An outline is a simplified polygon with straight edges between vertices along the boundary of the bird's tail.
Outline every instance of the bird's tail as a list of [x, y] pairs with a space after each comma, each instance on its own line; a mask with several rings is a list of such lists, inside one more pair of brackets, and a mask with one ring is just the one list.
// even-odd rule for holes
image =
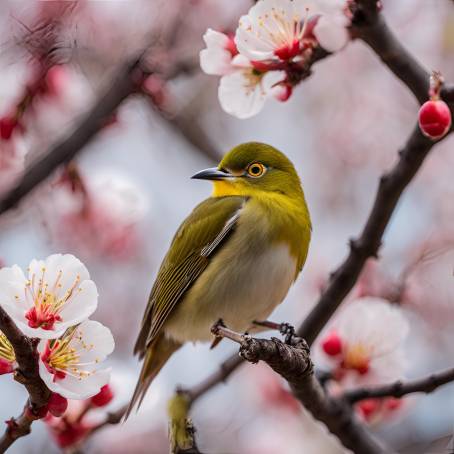
[[162, 333], [155, 339], [147, 349], [144, 358], [142, 369], [134, 392], [127, 410], [124, 417], [124, 421], [128, 418], [132, 410], [137, 406], [137, 410], [142, 403], [150, 384], [173, 353], [183, 345], [168, 338]]

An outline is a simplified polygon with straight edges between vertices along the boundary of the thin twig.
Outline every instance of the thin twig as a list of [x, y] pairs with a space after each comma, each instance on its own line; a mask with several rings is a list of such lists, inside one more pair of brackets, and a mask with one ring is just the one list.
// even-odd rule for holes
[[185, 393], [188, 397], [190, 401], [190, 405], [193, 405], [199, 398], [218, 384], [225, 382], [236, 369], [240, 365], [244, 363], [244, 361], [238, 354], [234, 354], [221, 363], [217, 371], [213, 373], [201, 382], [191, 388], [186, 389], [180, 388], [179, 391]]
[[408, 381], [398, 381], [388, 384], [367, 388], [361, 388], [348, 391], [342, 395], [344, 399], [351, 404], [365, 399], [374, 398], [393, 397], [400, 398], [408, 394], [421, 392], [422, 393], [430, 393], [439, 388], [439, 387], [454, 381], [454, 367], [422, 378]]
[[12, 444], [19, 438], [27, 435], [31, 433], [31, 426], [34, 421], [41, 418], [32, 412], [30, 406], [29, 402], [28, 400], [21, 415], [16, 418], [12, 418], [6, 422], [7, 428], [4, 434], [0, 438], [0, 454], [2, 454], [7, 451]]
[[102, 429], [109, 425], [114, 425], [120, 423], [128, 407], [129, 406], [125, 404], [116, 411], [108, 412], [105, 417], [103, 421], [91, 428], [87, 438]]

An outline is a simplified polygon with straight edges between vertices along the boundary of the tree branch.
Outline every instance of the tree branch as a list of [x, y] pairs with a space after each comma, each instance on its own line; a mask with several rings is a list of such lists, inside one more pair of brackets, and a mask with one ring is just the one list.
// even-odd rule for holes
[[106, 426], [119, 424], [122, 420], [125, 413], [129, 405], [125, 404], [117, 410], [107, 413], [104, 420], [98, 424], [91, 428], [90, 432], [87, 434], [87, 438], [92, 436], [93, 434], [106, 427]]
[[454, 367], [437, 373], [434, 373], [426, 377], [409, 381], [397, 381], [393, 383], [367, 388], [360, 388], [345, 392], [343, 396], [346, 401], [352, 404], [365, 399], [374, 398], [393, 397], [400, 398], [408, 394], [420, 392], [425, 393], [431, 393], [441, 386], [450, 383], [454, 381]]
[[5, 452], [17, 439], [30, 433], [31, 429], [31, 425], [33, 421], [41, 418], [40, 414], [40, 410], [47, 405], [51, 393], [39, 375], [38, 356], [36, 348], [36, 341], [27, 337], [19, 330], [14, 322], [8, 315], [0, 305], [0, 329], [8, 339], [14, 349], [16, 360], [18, 367], [14, 375], [15, 380], [24, 385], [29, 394], [29, 399], [25, 406], [21, 415], [17, 418], [12, 418], [7, 423], [7, 428], [4, 434], [0, 439], [0, 453]]
[[30, 409], [29, 402], [27, 402], [21, 415], [17, 418], [12, 418], [8, 421], [6, 421], [7, 427], [6, 431], [0, 438], [0, 454], [2, 454], [19, 438], [27, 435], [31, 433], [31, 426], [34, 421], [41, 418], [35, 415]]
[[399, 153], [400, 157], [393, 169], [381, 177], [373, 206], [360, 237], [350, 242], [350, 252], [348, 256], [338, 269], [332, 274], [329, 284], [322, 294], [318, 302], [303, 322], [297, 331], [298, 335], [305, 338], [310, 345], [315, 339], [340, 304], [354, 286], [367, 259], [376, 256], [381, 244], [382, 237], [401, 195], [417, 172], [435, 143], [422, 135], [417, 125], [405, 146]]
[[[355, 284], [365, 263], [368, 258], [377, 256], [383, 235], [401, 195], [418, 171], [434, 144], [431, 140], [423, 136], [417, 124], [404, 147], [400, 152], [400, 158], [392, 170], [381, 177], [379, 186], [371, 212], [359, 238], [350, 242], [350, 254], [332, 275], [328, 286], [322, 294], [318, 302], [298, 329], [298, 334], [312, 344], [317, 336]], [[430, 75], [420, 64], [400, 43], [388, 27], [378, 8], [378, 2], [374, 0], [357, 0], [353, 5], [352, 35], [360, 38], [372, 48], [386, 66], [409, 88], [420, 103], [425, 102], [428, 98]], [[442, 89], [442, 94], [452, 106], [454, 99], [454, 88], [449, 86]]]
[[140, 66], [140, 57], [126, 64], [118, 71], [111, 85], [89, 113], [88, 112], [70, 136], [52, 148], [45, 157], [34, 163], [14, 188], [6, 194], [0, 204], [0, 215], [17, 205], [21, 199], [34, 189], [37, 185], [47, 178], [61, 165], [67, 163], [74, 158], [77, 154], [96, 134], [104, 125], [114, 110], [131, 94], [136, 91], [137, 85], [143, 76], [143, 71]]
[[190, 407], [195, 403], [195, 401], [218, 384], [226, 381], [229, 376], [237, 369], [237, 367], [244, 363], [243, 359], [238, 354], [234, 354], [228, 358], [220, 365], [218, 370], [210, 375], [204, 380], [191, 388], [186, 389], [182, 388], [178, 388], [178, 392], [185, 394], [188, 398]]
[[30, 403], [33, 410], [37, 409], [47, 404], [50, 395], [50, 391], [42, 380], [39, 374], [38, 359], [38, 354], [36, 350], [36, 341], [27, 337], [19, 330], [14, 322], [8, 315], [0, 305], [0, 329], [8, 339], [13, 347], [18, 365], [18, 368], [15, 373], [15, 379], [26, 387], [30, 397]]
[[377, 1], [373, 0], [357, 0], [353, 7], [353, 16], [351, 29], [353, 37], [358, 37], [368, 44], [385, 65], [410, 89], [420, 104], [428, 100], [429, 80], [430, 74], [407, 50], [400, 42], [388, 26], [384, 18], [377, 8]]
[[216, 335], [226, 337], [240, 344], [240, 354], [243, 358], [252, 363], [264, 361], [277, 373], [287, 380], [295, 396], [308, 411], [318, 420], [324, 423], [331, 432], [336, 435], [344, 446], [358, 454], [367, 454], [390, 453], [391, 451], [370, 434], [363, 424], [357, 421], [350, 406], [341, 400], [332, 398], [325, 393], [321, 385], [315, 377], [309, 349], [306, 342], [302, 339], [294, 336], [291, 339], [291, 345], [285, 344], [277, 338], [265, 339], [259, 339], [241, 335], [221, 326], [216, 326]]

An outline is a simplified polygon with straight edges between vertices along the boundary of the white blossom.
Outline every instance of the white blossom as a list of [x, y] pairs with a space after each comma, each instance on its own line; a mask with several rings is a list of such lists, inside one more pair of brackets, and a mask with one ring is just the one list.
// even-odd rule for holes
[[274, 94], [272, 92], [273, 87], [283, 81], [286, 77], [284, 71], [269, 71], [264, 73], [256, 70], [246, 58], [241, 55], [237, 55], [232, 62], [235, 67], [235, 71], [228, 75], [222, 77], [220, 83], [218, 93], [219, 100], [222, 108], [228, 113], [242, 119], [251, 117], [257, 114], [263, 107], [267, 99]]
[[[355, 385], [359, 379], [370, 383], [379, 382], [401, 378], [405, 368], [403, 344], [409, 330], [408, 322], [404, 316], [401, 309], [380, 298], [370, 297], [364, 297], [354, 301], [347, 306], [327, 329], [326, 334], [321, 337], [321, 344], [325, 358], [337, 373], [339, 380], [349, 387]], [[332, 348], [335, 344], [338, 348]]]
[[7, 267], [0, 270], [0, 304], [25, 334], [31, 337], [52, 339], [58, 337], [64, 333], [66, 329], [79, 323], [88, 318], [96, 310], [98, 297], [97, 289], [86, 268], [77, 258], [72, 255], [53, 254], [44, 260], [32, 260], [28, 268], [28, 278], [19, 266]]
[[50, 232], [58, 244], [64, 247], [78, 251], [83, 257], [100, 256], [107, 256], [119, 259], [126, 259], [137, 252], [140, 242], [138, 225], [145, 215], [148, 209], [148, 200], [141, 189], [135, 184], [120, 174], [106, 171], [81, 176], [82, 187], [75, 189], [67, 182], [56, 184], [43, 205], [43, 212], [49, 226]]
[[206, 32], [203, 37], [207, 48], [200, 51], [200, 64], [201, 68], [206, 74], [223, 76], [233, 71], [232, 60], [236, 51], [235, 45], [232, 38], [223, 33], [213, 30], [210, 27]]
[[306, 28], [311, 20], [317, 21], [312, 31], [319, 44], [328, 51], [337, 51], [345, 45], [348, 39], [348, 34], [346, 28], [349, 22], [348, 18], [344, 15], [345, 0], [259, 0], [249, 11], [247, 15], [241, 16], [235, 37], [235, 42], [240, 53], [253, 61], [263, 61], [276, 59], [289, 60], [298, 56], [304, 49], [304, 38], [310, 39], [310, 34], [306, 35]]
[[50, 390], [70, 399], [86, 399], [97, 394], [103, 386], [109, 382], [110, 376], [110, 369], [99, 369], [99, 366], [114, 349], [114, 340], [109, 329], [96, 321], [87, 320], [76, 327], [69, 328], [60, 338], [48, 340], [43, 339], [38, 346], [38, 351], [40, 355], [39, 372], [41, 377]]
[[313, 32], [320, 46], [330, 52], [336, 52], [342, 49], [348, 42], [350, 38], [347, 27], [350, 25], [350, 20], [345, 13], [347, 0], [317, 0], [316, 7], [318, 11], [321, 15], [314, 28]]

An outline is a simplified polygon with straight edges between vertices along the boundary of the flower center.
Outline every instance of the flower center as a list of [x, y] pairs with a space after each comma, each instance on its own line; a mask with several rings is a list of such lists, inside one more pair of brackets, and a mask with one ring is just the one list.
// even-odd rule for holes
[[[80, 279], [79, 274], [76, 278], [72, 286], [67, 290], [63, 296], [58, 295], [62, 286], [61, 281], [63, 274], [62, 270], [58, 271], [54, 284], [50, 286], [45, 279], [46, 268], [41, 269], [41, 275], [38, 280], [35, 273], [32, 275], [30, 280], [26, 282], [25, 291], [25, 299], [33, 306], [26, 312], [25, 317], [28, 321], [28, 325], [32, 328], [41, 328], [45, 330], [53, 330], [56, 322], [63, 321], [59, 314], [64, 305], [72, 298], [76, 290], [81, 291], [79, 287]], [[19, 296], [14, 296], [18, 300]]]
[[293, 42], [280, 47], [274, 51], [274, 54], [282, 60], [288, 60], [296, 56], [299, 52], [300, 48], [300, 44], [299, 40], [295, 39], [294, 38]]
[[83, 340], [82, 333], [76, 328], [70, 328], [61, 339], [49, 340], [44, 351], [41, 355], [41, 358], [49, 372], [54, 375], [54, 381], [65, 378], [68, 374], [81, 380], [91, 375], [92, 372], [81, 369], [81, 367], [98, 363], [99, 359], [84, 363], [81, 362], [81, 353], [90, 351], [94, 348], [94, 344], [86, 344]]
[[357, 370], [360, 374], [364, 374], [368, 372], [369, 368], [370, 356], [370, 349], [360, 343], [358, 343], [347, 347], [342, 364], [343, 368]]
[[244, 81], [243, 86], [247, 96], [253, 93], [259, 84], [263, 95], [266, 94], [261, 86], [261, 81], [264, 74], [259, 71], [260, 70], [252, 69], [248, 68], [243, 71]]
[[258, 26], [266, 32], [262, 35], [259, 31], [257, 35], [259, 38], [276, 49], [273, 53], [282, 60], [288, 60], [296, 56], [300, 50], [300, 42], [304, 35], [306, 27], [308, 14], [307, 8], [305, 21], [296, 13], [290, 20], [287, 16], [285, 11], [272, 7], [271, 12], [258, 17]]

